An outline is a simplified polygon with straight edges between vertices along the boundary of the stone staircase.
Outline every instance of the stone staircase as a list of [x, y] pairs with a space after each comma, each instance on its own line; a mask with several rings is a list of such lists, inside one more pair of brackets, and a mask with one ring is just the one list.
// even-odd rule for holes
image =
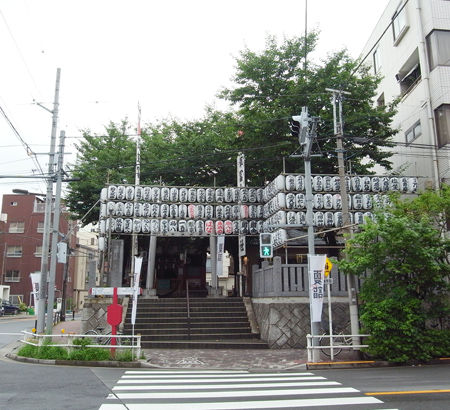
[[[232, 348], [241, 349], [259, 349], [268, 348], [267, 344], [260, 340], [258, 333], [252, 332], [243, 298], [232, 297], [234, 298], [190, 298], [190, 326], [187, 317], [186, 298], [146, 299], [139, 298], [138, 303], [135, 327], [135, 334], [142, 334], [142, 347], [147, 349], [152, 348], [203, 348], [228, 349]], [[131, 334], [131, 300], [127, 312], [124, 330], [124, 334]]]

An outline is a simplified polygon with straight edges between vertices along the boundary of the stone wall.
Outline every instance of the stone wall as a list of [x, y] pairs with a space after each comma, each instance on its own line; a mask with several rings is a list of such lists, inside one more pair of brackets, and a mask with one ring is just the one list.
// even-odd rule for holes
[[[84, 334], [89, 330], [96, 330], [103, 329], [102, 333], [107, 334], [111, 332], [111, 327], [107, 322], [107, 307], [112, 304], [112, 297], [100, 298], [95, 298], [86, 298], [85, 301], [82, 314], [81, 333]], [[122, 331], [127, 311], [129, 297], [125, 297], [123, 298], [119, 298], [119, 303], [121, 303], [123, 307], [122, 322], [119, 326], [119, 331]]]
[[[309, 300], [305, 297], [276, 297], [272, 298], [252, 298], [253, 309], [260, 331], [261, 339], [267, 342], [270, 348], [276, 349], [289, 348], [306, 348], [306, 336], [310, 331]], [[343, 330], [349, 322], [349, 314], [347, 297], [336, 297], [332, 299], [332, 306], [333, 328], [338, 331]], [[328, 305], [324, 299], [323, 312], [323, 327], [328, 327]]]

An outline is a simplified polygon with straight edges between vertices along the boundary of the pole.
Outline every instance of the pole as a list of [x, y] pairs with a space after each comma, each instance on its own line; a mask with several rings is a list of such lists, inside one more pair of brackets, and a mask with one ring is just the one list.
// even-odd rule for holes
[[44, 219], [44, 227], [42, 247], [41, 266], [41, 275], [39, 287], [38, 317], [37, 324], [37, 333], [44, 333], [46, 298], [46, 290], [48, 270], [48, 263], [50, 236], [51, 224], [51, 214], [53, 191], [53, 183], [52, 176], [54, 172], [54, 162], [56, 139], [58, 117], [60, 76], [61, 70], [59, 67], [57, 70], [55, 90], [54, 100], [52, 114], [52, 122], [51, 139], [49, 155], [48, 172], [47, 186]]
[[[328, 89], [327, 87], [326, 91], [332, 92], [333, 115], [334, 121], [334, 132], [336, 136], [337, 146], [336, 150], [338, 159], [338, 166], [340, 182], [340, 190], [342, 206], [343, 222], [343, 231], [351, 236], [353, 232], [350, 222], [349, 206], [346, 180], [343, 141], [343, 125], [342, 102], [342, 94], [350, 95], [350, 93], [340, 90]], [[351, 328], [352, 340], [353, 345], [360, 345], [358, 309], [356, 293], [356, 284], [355, 275], [347, 274], [347, 281], [349, 304], [349, 308]], [[338, 108], [335, 106], [338, 102]]]
[[64, 147], [65, 137], [65, 131], [61, 131], [60, 136], [60, 143], [58, 159], [57, 178], [55, 197], [55, 208], [53, 216], [53, 224], [51, 248], [50, 273], [48, 285], [48, 289], [46, 331], [47, 334], [51, 334], [53, 325], [53, 316], [54, 294], [56, 274], [57, 256], [57, 245], [59, 237], [60, 202], [61, 200], [62, 175], [63, 167]]
[[[138, 124], [137, 131], [136, 148], [135, 171], [135, 187], [134, 204], [138, 203], [137, 202], [136, 193], [136, 189], [140, 183], [140, 135], [141, 133], [140, 124], [141, 108], [138, 102]], [[135, 255], [136, 257], [139, 249], [138, 244], [138, 237], [136, 233], [135, 233], [133, 228], [132, 239], [131, 264], [131, 270], [132, 278], [134, 277]], [[133, 286], [133, 283], [130, 284]]]

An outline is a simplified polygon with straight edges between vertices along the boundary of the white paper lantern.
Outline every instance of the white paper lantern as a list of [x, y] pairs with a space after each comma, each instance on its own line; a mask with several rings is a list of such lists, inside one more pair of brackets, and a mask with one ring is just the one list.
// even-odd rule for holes
[[324, 194], [323, 197], [323, 205], [324, 209], [333, 209], [333, 195], [331, 194]]
[[319, 192], [323, 191], [323, 181], [322, 176], [315, 176], [314, 175], [312, 184], [313, 186], [313, 190], [317, 192]]
[[248, 205], [242, 205], [240, 206], [241, 212], [241, 218], [243, 218], [245, 219], [249, 217], [249, 210]]
[[160, 208], [159, 204], [154, 204], [154, 202], [151, 206], [150, 216], [153, 218], [159, 217], [160, 213]]
[[286, 208], [289, 209], [294, 209], [295, 207], [295, 194], [291, 193], [289, 193], [285, 195], [286, 201]]
[[191, 219], [187, 221], [186, 226], [186, 227], [188, 234], [192, 235], [195, 234], [195, 221]]
[[183, 233], [187, 231], [187, 225], [186, 220], [179, 220], [178, 223], [178, 232]]
[[216, 205], [215, 208], [215, 218], [218, 219], [223, 219], [224, 215], [224, 210], [222, 205]]
[[385, 192], [389, 191], [389, 178], [387, 177], [382, 177], [380, 181], [380, 190], [381, 192]]
[[159, 187], [153, 187], [152, 190], [152, 201], [155, 202], [160, 202], [161, 198], [161, 191]]
[[160, 224], [159, 220], [155, 219], [152, 219], [150, 225], [150, 230], [152, 234], [158, 234], [160, 229]]
[[224, 201], [228, 203], [233, 202], [233, 193], [232, 188], [225, 188], [224, 191]]
[[224, 232], [224, 222], [221, 220], [217, 220], [215, 223], [215, 231], [217, 235], [222, 235]]
[[207, 219], [212, 219], [214, 216], [214, 207], [211, 205], [205, 205], [204, 210], [204, 218]]
[[187, 218], [188, 216], [188, 209], [186, 204], [180, 204], [178, 207], [178, 217], [181, 218]]
[[399, 178], [399, 188], [400, 192], [404, 193], [408, 192], [408, 178], [406, 177], [403, 177]]
[[304, 212], [297, 212], [296, 219], [296, 223], [299, 225], [306, 226], [306, 213]]
[[125, 186], [119, 185], [118, 187], [117, 185], [116, 198], [116, 199], [120, 200], [124, 200], [125, 198]]
[[187, 188], [180, 188], [179, 193], [179, 201], [183, 203], [187, 202], [188, 200], [188, 192]]
[[125, 197], [127, 201], [132, 201], [134, 198], [134, 187], [132, 186], [127, 186], [125, 189]]
[[195, 217], [196, 219], [200, 219], [204, 218], [204, 205], [196, 205], [195, 208]]
[[246, 188], [240, 188], [239, 191], [239, 198], [242, 203], [246, 203], [249, 202], [249, 198], [248, 189]]
[[306, 199], [305, 194], [301, 193], [297, 194], [296, 195], [296, 203], [295, 205], [296, 209], [304, 209], [306, 206]]
[[417, 190], [418, 184], [418, 180], [416, 177], [412, 177], [408, 179], [408, 192], [411, 193], [415, 193]]
[[152, 188], [150, 187], [144, 187], [143, 192], [143, 197], [144, 201], [151, 201], [152, 199]]
[[356, 210], [360, 210], [363, 209], [363, 196], [360, 194], [354, 194], [352, 198], [352, 208]]
[[215, 191], [215, 198], [216, 202], [220, 203], [224, 202], [224, 189], [220, 188], [217, 188]]
[[314, 226], [318, 227], [322, 227], [325, 225], [325, 221], [324, 214], [323, 212], [314, 212], [313, 220]]
[[275, 178], [274, 183], [276, 191], [277, 192], [283, 190], [285, 186], [285, 178], [283, 175], [279, 175]]
[[117, 202], [115, 205], [115, 215], [120, 217], [124, 215], [124, 203], [122, 202]]
[[248, 202], [253, 203], [257, 202], [256, 188], [249, 188], [248, 191]]
[[127, 216], [133, 216], [134, 208], [134, 206], [132, 202], [126, 202], [124, 205], [124, 215]]
[[233, 222], [230, 220], [225, 220], [224, 223], [224, 233], [228, 235], [233, 233]]
[[190, 205], [189, 204], [187, 208], [188, 210], [188, 218], [195, 218], [195, 205], [191, 204]]
[[330, 176], [325, 176], [322, 178], [323, 182], [323, 190], [327, 192], [329, 192], [333, 190], [332, 177]]
[[285, 177], [285, 187], [286, 191], [293, 191], [296, 189], [295, 182], [295, 176], [293, 175], [288, 175], [286, 176]]
[[100, 234], [105, 234], [106, 232], [106, 221], [104, 220], [100, 220], [99, 223], [99, 230]]
[[362, 212], [356, 212], [354, 215], [354, 220], [356, 224], [363, 224], [364, 220], [364, 217]]
[[124, 226], [124, 222], [122, 218], [117, 218], [115, 221], [115, 232], [116, 232], [120, 233], [123, 232]]
[[141, 221], [142, 220], [134, 218], [136, 219], [133, 219], [133, 232], [136, 233], [140, 233], [141, 231]]
[[250, 221], [249, 222], [248, 227], [250, 235], [254, 235], [258, 233], [257, 228], [257, 222], [254, 220]]
[[371, 178], [371, 188], [372, 192], [379, 192], [380, 190], [380, 178], [375, 176]]
[[365, 176], [361, 178], [361, 190], [364, 192], [370, 192], [371, 190], [371, 178], [367, 176]]
[[290, 211], [286, 213], [286, 216], [287, 224], [292, 225], [296, 224], [296, 212], [294, 211]]
[[177, 220], [169, 220], [169, 233], [172, 232], [177, 232], [178, 228], [178, 224]]
[[351, 190], [354, 192], [361, 192], [362, 190], [362, 182], [360, 177], [359, 176], [355, 176], [351, 178]]
[[389, 181], [389, 189], [392, 191], [399, 191], [400, 186], [399, 185], [399, 179], [396, 177], [391, 177]]
[[197, 190], [194, 188], [189, 188], [188, 191], [188, 201], [192, 203], [197, 201]]
[[332, 202], [333, 206], [333, 209], [338, 210], [342, 209], [342, 199], [340, 194], [333, 194]]
[[257, 232], [259, 233], [263, 233], [263, 222], [262, 220], [258, 220], [257, 223]]
[[[169, 220], [165, 219], [161, 219], [163, 220], [160, 220], [160, 233], [164, 235], [167, 235], [168, 231], [169, 233], [170, 228], [169, 224]], [[174, 222], [176, 222], [175, 220]]]
[[125, 219], [124, 220], [123, 229], [124, 233], [132, 233], [133, 227], [133, 223], [132, 219], [128, 218], [127, 218]]
[[142, 224], [141, 229], [143, 233], [150, 233], [150, 228], [151, 224], [149, 219], [144, 219], [142, 222]]
[[111, 216], [115, 215], [115, 203], [113, 202], [107, 202], [107, 215]]
[[313, 198], [314, 198], [313, 203], [314, 208], [317, 209], [323, 209], [324, 205], [323, 195], [321, 194], [315, 194]]
[[264, 209], [263, 205], [257, 205], [257, 218], [262, 219], [264, 217], [263, 210]]
[[100, 200], [102, 201], [106, 201], [108, 198], [108, 193], [106, 192], [108, 192], [106, 188], [102, 188], [100, 194]]
[[249, 233], [248, 228], [248, 221], [244, 220], [241, 220], [239, 225], [240, 227], [240, 234], [247, 235]]
[[257, 202], [260, 203], [264, 202], [263, 201], [263, 190], [262, 188], [258, 188], [256, 191], [257, 198]]
[[325, 226], [329, 228], [334, 226], [334, 213], [329, 211], [324, 213], [324, 220]]
[[342, 212], [335, 212], [334, 215], [334, 225], [335, 227], [339, 227], [343, 226], [343, 217]]
[[248, 210], [248, 212], [249, 218], [256, 219], [258, 217], [257, 212], [257, 206], [255, 205], [249, 205]]
[[179, 194], [179, 189], [174, 187], [170, 189], [170, 201], [173, 202], [178, 202]]
[[295, 179], [295, 184], [297, 192], [298, 191], [304, 191], [305, 187], [305, 180], [303, 175], [297, 175]]
[[204, 222], [202, 220], [198, 220], [196, 221], [195, 222], [195, 229], [198, 235], [203, 235], [205, 230], [204, 227]]
[[203, 203], [206, 202], [206, 192], [204, 188], [199, 188], [197, 191], [197, 200], [199, 203]]
[[135, 203], [134, 206], [134, 215], [135, 217], [139, 217], [143, 216], [143, 204], [139, 203]]
[[363, 205], [363, 209], [368, 210], [368, 209], [372, 209], [372, 195], [368, 194], [363, 194], [363, 202], [362, 200]]
[[213, 233], [214, 229], [214, 222], [212, 220], [209, 220], [205, 221], [205, 233], [209, 235]]
[[378, 208], [382, 207], [383, 203], [382, 202], [382, 196], [380, 194], [376, 194], [372, 196], [373, 207], [377, 207]]
[[233, 234], [235, 235], [239, 234], [240, 230], [240, 225], [238, 220], [234, 220], [236, 221], [233, 221]]
[[103, 203], [100, 206], [100, 217], [106, 217], [107, 215], [107, 205]]
[[337, 192], [341, 191], [340, 190], [340, 177], [336, 176], [332, 177], [332, 191]]
[[169, 207], [169, 217], [172, 219], [174, 219], [178, 217], [178, 205], [174, 204], [171, 204]]
[[107, 190], [107, 193], [108, 199], [113, 200], [117, 199], [117, 187], [114, 185], [110, 185]]
[[108, 233], [111, 232], [115, 232], [116, 230], [116, 219], [111, 218], [107, 218], [109, 219], [106, 219], [106, 230]]
[[136, 188], [135, 186], [135, 198], [137, 201], [141, 201], [143, 198], [143, 188], [141, 186], [137, 186]]
[[160, 208], [160, 212], [161, 218], [168, 218], [169, 216], [169, 211], [170, 209], [168, 204], [161, 204]]

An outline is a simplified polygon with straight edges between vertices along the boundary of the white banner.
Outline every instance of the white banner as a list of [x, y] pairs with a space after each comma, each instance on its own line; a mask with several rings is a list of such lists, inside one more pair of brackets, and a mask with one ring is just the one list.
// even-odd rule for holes
[[243, 153], [239, 153], [237, 157], [237, 186], [240, 187], [245, 187], [245, 156]]
[[41, 272], [35, 272], [37, 273], [32, 273], [31, 272], [30, 277], [32, 284], [32, 291], [34, 306], [35, 314], [36, 316], [38, 315], [38, 311], [39, 291]]
[[313, 322], [320, 322], [321, 320], [323, 303], [324, 293], [324, 274], [326, 259], [326, 255], [312, 255], [308, 254], [309, 278], [310, 289], [309, 296], [310, 300], [311, 320]]
[[[114, 288], [112, 287], [98, 287], [96, 288], [91, 288], [89, 292], [90, 295], [95, 296], [112, 296], [113, 294]], [[134, 288], [130, 287], [119, 287], [118, 286], [117, 291], [118, 296], [131, 295], [134, 293]]]
[[133, 281], [133, 296], [132, 313], [131, 322], [134, 326], [136, 319], [137, 305], [137, 301], [139, 293], [140, 285], [139, 287], [142, 262], [143, 258], [141, 257], [135, 257], [135, 263], [134, 265], [135, 269]]
[[219, 277], [223, 277], [224, 275], [223, 269], [224, 247], [225, 236], [223, 235], [218, 235], [217, 238], [217, 251], [216, 268], [217, 276]]

